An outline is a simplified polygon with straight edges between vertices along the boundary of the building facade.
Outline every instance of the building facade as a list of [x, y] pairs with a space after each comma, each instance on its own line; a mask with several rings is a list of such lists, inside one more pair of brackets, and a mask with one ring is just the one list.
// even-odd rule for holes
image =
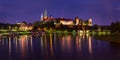
[[32, 24], [28, 24], [25, 22], [20, 22], [22, 23], [17, 23], [18, 27], [19, 25], [19, 30], [23, 31], [32, 30], [33, 27]]

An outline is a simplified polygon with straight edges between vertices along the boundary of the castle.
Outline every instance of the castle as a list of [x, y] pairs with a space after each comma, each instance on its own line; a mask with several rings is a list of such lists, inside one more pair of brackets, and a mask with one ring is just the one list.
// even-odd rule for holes
[[[75, 17], [75, 19], [73, 20], [72, 19], [66, 19], [62, 17], [62, 18], [54, 18], [52, 16], [48, 17], [48, 15], [47, 15], [47, 10], [44, 11], [44, 14], [41, 14], [41, 21], [51, 21], [52, 20], [52, 21], [57, 21], [57, 22], [54, 22], [55, 25], [63, 24], [62, 25], [82, 25], [82, 26], [92, 26], [92, 19], [91, 18], [85, 21], [83, 19], [80, 19], [81, 18]], [[59, 21], [59, 22], [58, 22]]]
[[[92, 25], [92, 19], [91, 18], [87, 20], [85, 20], [81, 19], [77, 17], [76, 16], [74, 20], [70, 19], [62, 18], [64, 17], [60, 18], [55, 18], [52, 16], [48, 17], [47, 12], [47, 11], [46, 9], [42, 15], [41, 13], [41, 17], [40, 21], [43, 22], [48, 23], [46, 22], [51, 22], [51, 21], [55, 23], [51, 23], [54, 24], [55, 27], [53, 28], [58, 29], [60, 28], [65, 29], [80, 29], [85, 30], [87, 26], [88, 27], [91, 27]], [[33, 26], [33, 25], [22, 22], [23, 23], [17, 23], [18, 26], [19, 24], [19, 29], [22, 30], [32, 30]], [[40, 26], [39, 28], [41, 28]], [[61, 26], [62, 26], [62, 27], [61, 28]], [[49, 26], [49, 28], [50, 28], [50, 27]], [[48, 25], [48, 24], [47, 24], [47, 25]], [[49, 25], [50, 25], [50, 24], [49, 24]]]

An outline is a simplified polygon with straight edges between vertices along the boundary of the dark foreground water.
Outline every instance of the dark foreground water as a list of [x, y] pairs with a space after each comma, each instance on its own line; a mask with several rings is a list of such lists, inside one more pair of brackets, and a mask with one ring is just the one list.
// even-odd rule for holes
[[13, 37], [4, 36], [0, 37], [0, 60], [120, 60], [120, 44], [111, 43], [95, 39], [92, 36], [79, 34], [75, 35], [76, 34], [47, 34], [43, 33], [39, 35], [21, 35]]

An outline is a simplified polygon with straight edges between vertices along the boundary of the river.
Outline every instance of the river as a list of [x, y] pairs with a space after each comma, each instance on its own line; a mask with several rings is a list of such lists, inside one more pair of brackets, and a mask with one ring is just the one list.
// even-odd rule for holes
[[120, 60], [120, 44], [112, 43], [101, 40], [98, 40], [94, 38], [94, 37], [87, 34], [70, 34], [54, 33], [40, 33], [42, 34], [34, 35], [20, 35], [12, 37], [6, 36], [2, 36], [0, 39], [0, 60]]

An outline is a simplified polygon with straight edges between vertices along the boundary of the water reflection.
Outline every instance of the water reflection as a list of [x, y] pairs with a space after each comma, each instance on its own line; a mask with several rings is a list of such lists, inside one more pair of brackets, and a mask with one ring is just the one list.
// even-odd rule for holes
[[50, 48], [51, 54], [53, 57], [53, 45], [52, 38], [52, 34], [50, 34]]
[[8, 40], [9, 42], [9, 59], [11, 60], [11, 40], [10, 36]]
[[[101, 51], [104, 55], [105, 54], [109, 54], [107, 55], [111, 54], [111, 49], [112, 47], [110, 48], [111, 44], [110, 46], [111, 43], [101, 41], [97, 40], [96, 40], [91, 36], [88, 34], [84, 35], [86, 34], [78, 34], [74, 35], [70, 34], [64, 34], [60, 33], [62, 34], [53, 33], [55, 34], [51, 33], [42, 33], [38, 35], [21, 35], [13, 37], [5, 36], [0, 41], [0, 49], [1, 49], [0, 51], [1, 54], [0, 54], [0, 58], [2, 59], [17, 60], [41, 60], [39, 59], [47, 60], [56, 60], [73, 59], [87, 59], [83, 57], [90, 56], [88, 57], [97, 56], [98, 58], [102, 58], [100, 57], [98, 57]], [[2, 54], [5, 55], [5, 57], [1, 57], [2, 55]], [[104, 53], [103, 53], [102, 51], [104, 51]], [[1, 52], [3, 52], [5, 53], [1, 53]], [[13, 57], [16, 56], [18, 57]], [[113, 55], [109, 55], [111, 56]], [[74, 57], [71, 57], [72, 56]], [[5, 58], [6, 57], [8, 58]]]
[[88, 41], [89, 53], [92, 54], [92, 41], [90, 40], [92, 40], [90, 35], [88, 38]]
[[80, 38], [80, 36], [76, 36], [76, 46], [78, 53], [80, 53], [82, 49], [82, 42]]

